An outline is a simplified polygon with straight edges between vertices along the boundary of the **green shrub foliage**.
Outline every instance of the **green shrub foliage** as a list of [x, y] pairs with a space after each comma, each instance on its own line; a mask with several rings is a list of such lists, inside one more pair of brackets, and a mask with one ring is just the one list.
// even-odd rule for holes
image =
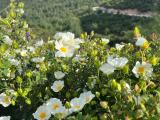
[[[23, 17], [24, 12], [23, 10], [24, 4], [20, 2], [18, 4], [12, 0], [6, 17], [0, 18], [0, 112], [0, 116], [6, 116], [6, 119], [21, 120], [21, 119], [28, 120], [36, 119], [39, 120], [56, 120], [60, 119], [75, 120], [104, 120], [108, 119], [115, 120], [121, 119], [132, 120], [141, 119], [156, 120], [160, 120], [160, 41], [157, 35], [153, 34], [150, 39], [146, 39], [141, 33], [137, 26], [130, 38], [134, 43], [122, 43], [109, 46], [109, 39], [105, 38], [96, 38], [93, 31], [90, 34], [84, 33], [77, 39], [72, 32], [59, 32], [43, 41], [42, 39], [36, 40], [34, 39], [39, 37], [35, 36], [31, 31]], [[79, 21], [73, 18], [76, 21], [75, 24]], [[96, 23], [92, 26], [96, 27]], [[66, 21], [69, 23], [73, 21]]]

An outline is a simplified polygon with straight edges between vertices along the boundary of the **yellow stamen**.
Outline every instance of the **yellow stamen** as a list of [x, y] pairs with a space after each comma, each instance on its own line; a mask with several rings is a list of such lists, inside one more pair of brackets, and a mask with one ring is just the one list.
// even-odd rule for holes
[[144, 67], [139, 67], [138, 70], [138, 72], [143, 74], [145, 71]]
[[5, 96], [3, 101], [6, 103], [9, 103], [10, 102], [10, 98], [7, 96]]
[[41, 112], [39, 115], [40, 119], [44, 120], [46, 117], [46, 113], [45, 112]]
[[60, 48], [61, 52], [65, 52], [63, 53], [67, 52], [67, 48], [63, 47]]
[[142, 49], [147, 49], [149, 47], [149, 43], [147, 41], [145, 42], [144, 43], [142, 47], [144, 48]]
[[54, 109], [52, 110], [55, 110], [59, 108], [60, 107], [59, 104], [55, 103], [57, 104], [53, 104], [52, 108]]
[[59, 92], [62, 88], [62, 86], [61, 85], [57, 85], [56, 88]]
[[75, 107], [76, 109], [80, 109], [80, 105], [76, 105]]

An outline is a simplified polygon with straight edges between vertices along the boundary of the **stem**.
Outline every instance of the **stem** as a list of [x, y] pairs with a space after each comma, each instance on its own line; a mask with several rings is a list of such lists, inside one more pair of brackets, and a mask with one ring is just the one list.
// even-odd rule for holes
[[0, 11], [0, 14], [9, 8], [9, 4], [8, 6]]
[[142, 63], [144, 60], [144, 53], [141, 49], [140, 51], [142, 56], [141, 60], [142, 58]]

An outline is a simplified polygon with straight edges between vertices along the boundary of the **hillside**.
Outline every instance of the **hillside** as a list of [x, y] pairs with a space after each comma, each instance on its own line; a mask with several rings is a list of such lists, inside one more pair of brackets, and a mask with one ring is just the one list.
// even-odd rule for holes
[[[75, 33], [78, 35], [84, 31], [89, 32], [93, 30], [99, 35], [97, 36], [107, 36], [112, 39], [115, 40], [119, 40], [121, 41], [128, 40], [128, 36], [131, 36], [130, 32], [133, 28], [133, 27], [137, 25], [143, 28], [142, 32], [146, 35], [150, 34], [153, 32], [158, 33], [156, 32], [160, 29], [158, 17], [157, 15], [153, 18], [139, 17], [123, 15], [116, 15], [112, 14], [104, 13], [101, 11], [93, 11], [92, 8], [95, 7], [102, 6], [107, 8], [124, 9], [136, 9], [143, 12], [155, 12], [159, 11], [160, 2], [157, 0], [140, 0], [142, 1], [136, 0], [100, 0], [46, 0], [22, 0], [25, 4], [25, 13], [26, 11], [25, 17], [29, 23], [30, 27], [31, 25], [33, 29], [33, 31], [36, 31], [38, 35], [47, 37], [49, 34], [53, 34], [57, 31], [70, 31]], [[8, 4], [9, 0], [0, 0], [1, 4], [0, 5], [0, 9], [3, 9]]]

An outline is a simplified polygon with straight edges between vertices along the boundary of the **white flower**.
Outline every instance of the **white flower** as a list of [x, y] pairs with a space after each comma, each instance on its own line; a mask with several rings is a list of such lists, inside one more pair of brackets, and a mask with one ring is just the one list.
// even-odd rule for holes
[[12, 45], [13, 41], [11, 40], [9, 36], [5, 35], [3, 37], [4, 44], [5, 43], [9, 45]]
[[20, 61], [17, 60], [13, 58], [10, 58], [8, 59], [12, 65], [17, 66], [20, 64]]
[[103, 73], [108, 75], [114, 72], [115, 68], [115, 67], [107, 63], [105, 63], [99, 68]]
[[104, 38], [100, 39], [103, 40], [101, 41], [107, 44], [111, 41], [110, 40], [105, 38]]
[[59, 99], [55, 98], [52, 98], [48, 100], [46, 104], [47, 106], [47, 107], [53, 115], [58, 114], [56, 113], [61, 113], [63, 111], [63, 107], [62, 103]]
[[70, 114], [68, 109], [67, 109], [63, 106], [62, 108], [61, 106], [61, 111], [59, 112], [61, 116], [59, 117], [62, 119], [66, 117]]
[[38, 57], [34, 57], [36, 58], [32, 58], [31, 61], [36, 63], [40, 63], [44, 61], [45, 57], [40, 57], [42, 58]]
[[31, 52], [35, 52], [35, 48], [31, 46], [30, 46], [26, 48], [29, 50], [27, 51]]
[[141, 104], [142, 100], [142, 97], [140, 96], [133, 96], [133, 98], [135, 102], [135, 103], [137, 106]]
[[11, 117], [9, 116], [2, 116], [1, 118], [0, 116], [0, 120], [10, 120]]
[[45, 105], [41, 105], [43, 106], [38, 107], [35, 113], [33, 113], [34, 118], [38, 120], [48, 120], [51, 116], [51, 114], [47, 106]]
[[128, 63], [128, 59], [124, 57], [117, 57], [109, 56], [107, 60], [108, 63], [113, 66], [117, 68], [122, 68]]
[[27, 29], [28, 28], [28, 24], [26, 22], [23, 27], [23, 28]]
[[130, 86], [127, 82], [125, 87], [129, 90], [131, 90]]
[[11, 96], [7, 96], [5, 93], [1, 93], [0, 96], [0, 105], [1, 103], [4, 107], [8, 107], [11, 103]]
[[57, 34], [53, 37], [57, 40], [62, 41], [62, 44], [65, 46], [73, 47], [74, 48], [78, 48], [76, 49], [80, 48], [80, 45], [78, 44], [83, 43], [83, 40], [78, 38], [75, 38], [75, 35], [73, 33], [69, 32], [63, 32], [65, 33], [60, 32], [59, 33], [55, 33]]
[[120, 51], [125, 45], [118, 44], [114, 45], [116, 46], [116, 49]]
[[144, 76], [146, 78], [153, 76], [152, 75], [153, 70], [152, 65], [146, 62], [142, 62], [142, 64], [138, 61], [137, 61], [135, 66], [134, 67], [132, 71], [138, 79], [140, 75]]
[[73, 61], [77, 62], [86, 61], [88, 59], [79, 55], [76, 55], [73, 59]]
[[21, 14], [24, 14], [24, 10], [22, 9], [17, 9], [16, 11]]
[[18, 54], [22, 51], [20, 49], [16, 49], [15, 52], [16, 53]]
[[54, 75], [56, 79], [62, 79], [65, 75], [66, 74], [61, 71], [57, 71], [53, 73], [55, 74]]
[[64, 81], [58, 80], [59, 81], [55, 81], [51, 87], [51, 89], [55, 92], [59, 92], [63, 89], [64, 85]]
[[92, 90], [96, 84], [96, 79], [95, 79], [91, 82], [91, 85], [90, 83]]
[[38, 47], [42, 46], [44, 43], [43, 39], [41, 39], [41, 40], [36, 42], [35, 46]]
[[80, 39], [79, 38], [75, 39], [63, 40], [62, 42], [64, 45], [72, 47], [77, 49], [80, 48], [80, 43], [82, 43], [84, 42]]
[[89, 92], [85, 92], [80, 94], [80, 98], [84, 99], [86, 104], [87, 103], [88, 103], [96, 96], [90, 92], [92, 91], [87, 91]]
[[139, 37], [135, 44], [137, 46], [141, 47], [145, 49], [149, 47], [149, 43], [148, 42], [145, 38], [141, 37]]
[[54, 38], [57, 40], [68, 40], [76, 38], [75, 37], [75, 35], [73, 33], [69, 32], [59, 32], [55, 34]]
[[55, 47], [58, 51], [55, 53], [55, 57], [72, 57], [74, 53], [74, 48], [69, 46], [64, 46], [62, 42], [63, 41], [56, 41], [55, 43]]
[[11, 88], [8, 92], [10, 93], [10, 97], [13, 97], [15, 91], [12, 89]]
[[128, 83], [124, 83], [123, 88], [124, 86], [124, 91], [128, 93], [132, 92], [131, 91], [131, 88], [129, 84]]
[[71, 108], [68, 110], [71, 112], [77, 112], [83, 109], [83, 108], [85, 104], [85, 100], [84, 99], [80, 97], [81, 98], [73, 98], [70, 102]]
[[21, 50], [20, 55], [21, 53], [22, 58], [23, 57], [27, 56], [27, 52], [29, 51], [26, 50]]

